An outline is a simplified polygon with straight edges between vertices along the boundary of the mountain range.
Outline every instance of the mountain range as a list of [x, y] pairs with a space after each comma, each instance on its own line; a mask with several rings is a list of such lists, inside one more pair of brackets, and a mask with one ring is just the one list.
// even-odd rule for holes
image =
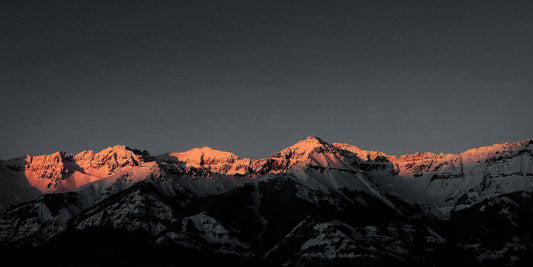
[[[0, 250], [28, 264], [47, 262], [67, 266], [79, 263], [102, 265], [185, 265], [203, 263], [218, 263], [303, 266], [330, 265], [406, 265], [443, 266], [453, 264], [490, 265], [530, 265], [533, 261], [533, 139], [472, 149], [456, 154], [419, 153], [399, 156], [361, 149], [353, 145], [327, 142], [317, 137], [311, 136], [264, 159], [241, 158], [234, 154], [206, 147], [159, 155], [119, 145], [98, 152], [84, 151], [75, 155], [64, 152], [38, 156], [26, 156], [0, 162]], [[29, 250], [36, 257], [25, 257]]]

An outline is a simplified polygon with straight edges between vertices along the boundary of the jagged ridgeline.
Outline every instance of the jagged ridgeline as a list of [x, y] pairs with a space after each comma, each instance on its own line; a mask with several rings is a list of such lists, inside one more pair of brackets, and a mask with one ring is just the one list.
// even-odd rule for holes
[[391, 156], [381, 152], [364, 150], [349, 144], [328, 143], [318, 137], [309, 137], [262, 160], [241, 158], [234, 154], [205, 147], [182, 152], [157, 155], [123, 146], [110, 147], [99, 152], [85, 151], [74, 155], [63, 152], [39, 156], [28, 156], [0, 162], [0, 248], [6, 256], [16, 258], [23, 264], [54, 263], [60, 265], [92, 264], [97, 265], [138, 265], [157, 266], [220, 263], [267, 265], [417, 265], [446, 266], [452, 264], [491, 265], [527, 265], [533, 263], [533, 140], [476, 148], [457, 154], [416, 153], [411, 155]]

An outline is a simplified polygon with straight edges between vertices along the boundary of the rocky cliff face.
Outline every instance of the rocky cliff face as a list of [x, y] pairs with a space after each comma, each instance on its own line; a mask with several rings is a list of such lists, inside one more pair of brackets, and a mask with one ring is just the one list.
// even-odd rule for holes
[[143, 163], [142, 156], [137, 154], [123, 146], [116, 146], [105, 149], [98, 153], [91, 151], [84, 151], [74, 155], [63, 152], [57, 152], [49, 155], [33, 156], [26, 156], [24, 160], [10, 160], [6, 165], [10, 171], [19, 172], [19, 175], [24, 176], [31, 185], [43, 193], [53, 193], [70, 191], [83, 185], [109, 176], [135, 166], [138, 166]]
[[256, 160], [241, 158], [232, 153], [213, 149], [208, 147], [198, 148], [183, 152], [151, 157], [147, 154], [121, 146], [110, 147], [97, 153], [93, 151], [84, 151], [75, 155], [59, 152], [49, 155], [29, 156], [4, 162], [0, 166], [0, 175], [7, 178], [3, 180], [4, 187], [13, 189], [4, 195], [3, 207], [36, 197], [36, 189], [42, 193], [68, 192], [82, 186], [117, 174], [130, 172], [144, 164], [146, 159], [170, 168], [169, 172], [174, 172], [209, 173], [253, 179], [267, 174], [297, 172], [302, 169], [309, 168], [347, 171], [354, 173], [363, 173], [380, 190], [410, 202], [426, 206], [439, 216], [448, 216], [451, 210], [468, 206], [498, 194], [513, 192], [522, 188], [528, 191], [531, 187], [530, 178], [533, 174], [532, 139], [512, 144], [501, 144], [473, 149], [457, 154], [416, 153], [411, 155], [391, 156], [381, 152], [364, 150], [349, 144], [330, 144], [316, 137], [310, 137], [274, 154], [270, 158]]
[[[100, 233], [112, 235], [124, 230], [129, 236], [139, 234], [138, 243], [120, 244], [121, 248], [133, 249], [153, 244], [159, 249], [169, 247], [187, 251], [184, 256], [208, 251], [210, 256], [274, 264], [305, 265], [342, 264], [421, 264], [444, 265], [463, 263], [526, 264], [532, 260], [533, 214], [530, 205], [533, 201], [533, 140], [472, 149], [456, 155], [450, 154], [418, 153], [396, 157], [379, 152], [363, 150], [349, 144], [330, 144], [316, 137], [309, 137], [265, 159], [255, 160], [240, 158], [234, 154], [205, 147], [184, 152], [153, 156], [120, 145], [99, 152], [85, 151], [74, 156], [61, 152], [50, 155], [20, 158], [0, 163], [2, 182], [21, 192], [21, 198], [35, 198], [8, 210], [0, 218], [0, 244], [18, 247], [60, 245], [95, 238], [105, 239]], [[40, 195], [30, 189], [38, 189], [43, 193], [57, 193]], [[445, 256], [450, 253], [457, 255], [452, 259]], [[494, 231], [493, 237], [483, 234]]]
[[243, 159], [232, 153], [216, 150], [206, 147], [193, 149], [185, 152], [177, 153], [171, 153], [168, 155], [186, 164], [184, 165], [199, 168], [204, 168], [212, 172], [228, 175], [240, 175], [254, 177], [270, 173], [277, 173], [284, 172], [292, 168], [296, 168], [308, 166], [345, 169], [350, 170], [354, 168], [353, 164], [357, 157], [353, 154], [338, 148], [316, 137], [312, 136], [293, 145], [273, 154], [271, 158], [255, 160], [245, 158]]
[[86, 173], [100, 177], [105, 177], [119, 172], [125, 168], [130, 167], [138, 166], [144, 162], [142, 155], [137, 151], [132, 150], [124, 146], [113, 146], [105, 149], [97, 153], [91, 150], [81, 152], [74, 156], [73, 159], [77, 166]]

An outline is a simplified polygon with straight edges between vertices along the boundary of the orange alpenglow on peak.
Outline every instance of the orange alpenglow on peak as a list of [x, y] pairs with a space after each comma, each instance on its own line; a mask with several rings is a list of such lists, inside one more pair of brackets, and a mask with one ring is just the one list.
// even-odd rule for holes
[[[19, 179], [7, 185], [0, 184], [0, 189], [8, 188], [14, 184], [20, 188], [20, 192], [28, 192], [33, 197], [38, 190], [42, 193], [53, 193], [66, 192], [99, 180], [115, 181], [123, 176], [132, 181], [137, 181], [150, 177], [156, 177], [161, 174], [158, 163], [176, 164], [175, 168], [192, 167], [224, 175], [238, 175], [250, 179], [271, 173], [307, 171], [309, 166], [321, 170], [330, 169], [347, 171], [351, 173], [369, 170], [404, 177], [421, 177], [419, 179], [459, 178], [472, 176], [481, 177], [489, 170], [494, 169], [493, 176], [502, 177], [521, 175], [530, 177], [532, 173], [533, 138], [514, 143], [497, 144], [472, 149], [456, 154], [417, 153], [399, 156], [391, 156], [382, 152], [365, 150], [353, 145], [337, 143], [330, 144], [315, 136], [310, 136], [266, 158], [254, 160], [240, 157], [232, 153], [207, 147], [195, 148], [187, 151], [156, 156], [120, 145], [106, 148], [99, 152], [89, 150], [73, 155], [69, 153], [59, 152], [48, 155], [22, 157], [0, 162], [0, 173]], [[502, 161], [498, 166], [493, 163]]]
[[177, 152], [171, 153], [168, 155], [174, 157], [181, 161], [185, 162], [189, 166], [197, 167], [201, 167], [205, 165], [210, 165], [218, 163], [232, 163], [239, 159], [239, 157], [233, 153], [214, 149], [206, 146], [199, 148], [194, 148], [184, 152]]
[[37, 156], [27, 156], [25, 160], [26, 164], [24, 175], [30, 184], [43, 193], [53, 193], [69, 191], [81, 186], [137, 166], [143, 163], [142, 156], [136, 154], [123, 145], [118, 145], [104, 149], [97, 153], [91, 150], [83, 151], [75, 155], [59, 151], [53, 154]]
[[308, 137], [304, 140], [299, 141], [298, 143], [302, 142], [311, 143], [327, 144], [328, 143], [324, 141], [324, 140], [319, 137], [315, 136], [310, 136]]
[[315, 136], [310, 136], [305, 139], [299, 141], [293, 145], [281, 151], [283, 151], [289, 149], [294, 150], [296, 149], [302, 151], [307, 150], [311, 150], [317, 147], [322, 146], [330, 146], [329, 144], [320, 138]]
[[353, 170], [349, 163], [344, 162], [344, 156], [340, 150], [336, 147], [315, 136], [311, 136], [303, 140], [302, 140], [293, 145], [282, 150], [274, 154], [271, 158], [286, 161], [288, 167], [298, 167], [310, 165], [311, 166], [317, 166], [342, 169]]

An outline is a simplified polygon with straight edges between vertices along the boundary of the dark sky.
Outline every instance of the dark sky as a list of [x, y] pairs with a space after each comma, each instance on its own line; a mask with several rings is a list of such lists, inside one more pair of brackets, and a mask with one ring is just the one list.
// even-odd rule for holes
[[153, 154], [184, 150], [205, 145], [233, 152], [242, 157], [262, 158], [313, 134], [331, 142], [347, 142], [363, 148], [398, 154], [420, 151], [459, 152], [472, 147], [533, 138], [533, 1], [196, 1], [92, 1], [0, 1], [0, 8], [0, 158], [6, 159], [25, 154], [42, 154], [62, 150], [73, 153], [88, 149], [99, 150], [111, 145], [120, 144], [148, 150]]

